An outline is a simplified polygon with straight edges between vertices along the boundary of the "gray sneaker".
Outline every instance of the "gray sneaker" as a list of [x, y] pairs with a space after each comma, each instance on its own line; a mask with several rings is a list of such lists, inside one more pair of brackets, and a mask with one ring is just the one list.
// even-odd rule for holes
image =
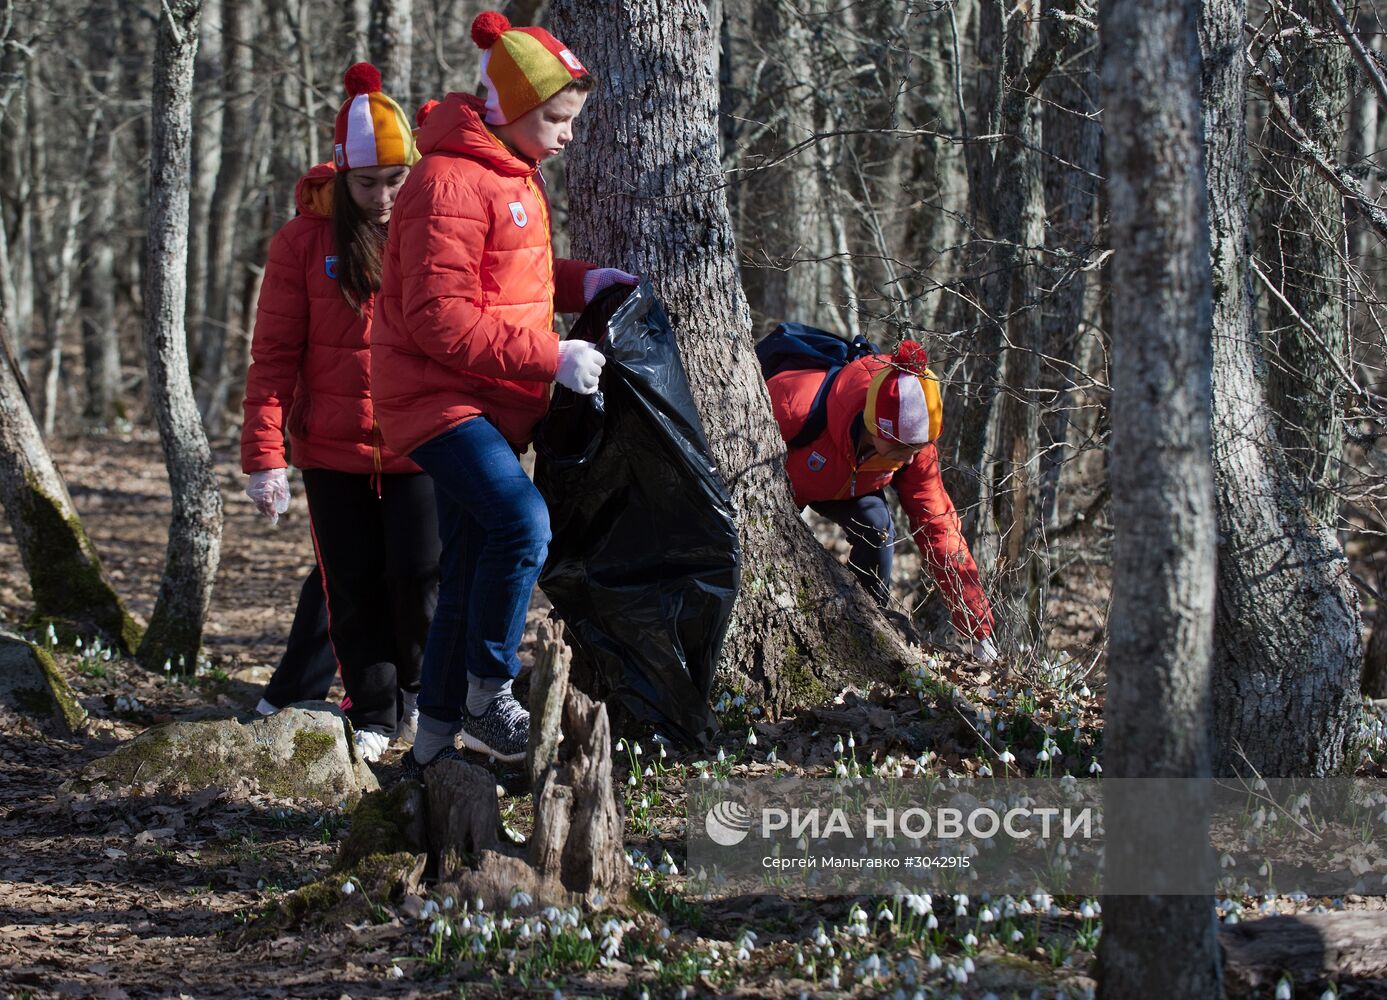
[[528, 749], [530, 714], [507, 690], [497, 695], [482, 715], [473, 715], [464, 709], [462, 721], [462, 743], [469, 749], [487, 754], [502, 762], [513, 763], [525, 760]]

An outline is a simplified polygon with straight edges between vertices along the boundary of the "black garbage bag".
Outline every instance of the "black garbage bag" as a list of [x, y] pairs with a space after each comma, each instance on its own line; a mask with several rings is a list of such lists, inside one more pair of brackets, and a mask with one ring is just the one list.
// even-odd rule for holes
[[667, 316], [647, 281], [638, 287], [616, 286], [597, 298], [583, 313], [569, 337], [597, 344], [606, 357], [598, 393], [587, 397], [556, 386], [548, 414], [537, 427], [535, 481], [549, 507], [553, 537], [539, 583], [564, 621], [578, 656], [594, 670], [601, 690], [667, 736], [686, 745], [703, 744], [717, 729], [708, 700], [740, 579], [740, 549], [729, 492], [713, 463]]

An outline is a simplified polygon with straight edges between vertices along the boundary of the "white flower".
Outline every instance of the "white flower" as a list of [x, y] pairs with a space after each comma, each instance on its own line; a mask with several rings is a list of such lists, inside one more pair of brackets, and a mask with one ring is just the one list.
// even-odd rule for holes
[[[968, 947], [975, 947], [978, 943], [978, 938], [971, 931], [962, 939], [964, 945]], [[970, 972], [974, 970], [969, 969]]]
[[1291, 985], [1288, 980], [1283, 979], [1278, 984], [1275, 993], [1275, 1000], [1292, 1000], [1293, 993]]
[[894, 915], [889, 907], [884, 903], [883, 903], [877, 915], [877, 920], [894, 920]]
[[1081, 917], [1086, 920], [1093, 919], [1096, 915], [1094, 908], [1090, 903], [1086, 902], [1081, 905], [1079, 912]]
[[937, 929], [939, 926], [937, 916], [931, 913], [926, 922], [926, 930], [932, 930]]
[[756, 746], [758, 741], [754, 730], [748, 730], [747, 743], [752, 746]]
[[847, 741], [847, 745], [849, 749], [855, 748], [855, 738], [850, 734]]
[[388, 971], [389, 978], [398, 979], [402, 979], [405, 974], [403, 969], [399, 966], [392, 963]]
[[995, 916], [992, 910], [988, 907], [984, 906], [978, 915], [978, 919], [983, 923], [989, 923], [994, 921]]
[[767, 755], [766, 760], [767, 763], [776, 763], [778, 760], [777, 754], [774, 748], [772, 748]]
[[1038, 761], [1043, 762], [1048, 762], [1050, 759], [1050, 754], [1047, 750], [1043, 749], [1038, 752], [1037, 757]]
[[719, 748], [717, 756], [717, 762], [724, 762], [726, 758], [725, 752], [723, 748]]
[[628, 786], [634, 788], [637, 784], [637, 780], [635, 774], [628, 775], [627, 784]]
[[1018, 943], [1024, 939], [1024, 934], [1019, 930], [1013, 930], [1011, 934], [1011, 941], [1014, 943]]
[[533, 902], [532, 896], [520, 889], [516, 889], [513, 893], [510, 900], [510, 908], [517, 909], [531, 906]]
[[1010, 750], [1004, 750], [999, 756], [999, 762], [1006, 764], [1014, 763], [1016, 759], [1015, 755]]
[[351, 895], [355, 890], [355, 886], [352, 881], [349, 880], [341, 886], [341, 890], [344, 895]]
[[936, 953], [931, 953], [928, 960], [927, 964], [930, 971], [938, 971], [942, 966], [942, 961]]
[[442, 906], [444, 910], [450, 910], [456, 905], [454, 897], [450, 895], [444, 898]]
[[844, 751], [844, 745], [841, 736], [840, 736], [835, 743], [834, 748], [834, 752], [841, 755]]

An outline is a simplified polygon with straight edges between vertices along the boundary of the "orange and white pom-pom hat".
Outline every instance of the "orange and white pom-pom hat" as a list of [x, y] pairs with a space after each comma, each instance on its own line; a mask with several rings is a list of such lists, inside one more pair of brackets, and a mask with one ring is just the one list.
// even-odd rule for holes
[[505, 16], [495, 11], [484, 11], [474, 20], [471, 30], [472, 39], [482, 49], [481, 76], [487, 92], [485, 121], [492, 125], [503, 125], [513, 122], [551, 97], [575, 79], [588, 75], [586, 68], [564, 44], [540, 27], [514, 27]]
[[868, 432], [881, 438], [907, 444], [922, 444], [936, 441], [942, 428], [942, 400], [937, 376], [927, 367], [928, 357], [923, 348], [913, 341], [903, 341], [895, 353], [889, 358], [869, 384], [864, 412], [864, 424]]
[[334, 134], [334, 166], [340, 171], [375, 166], [413, 165], [419, 158], [408, 119], [395, 101], [381, 91], [382, 79], [379, 70], [369, 63], [362, 62], [350, 66], [343, 78], [348, 97], [337, 113]]

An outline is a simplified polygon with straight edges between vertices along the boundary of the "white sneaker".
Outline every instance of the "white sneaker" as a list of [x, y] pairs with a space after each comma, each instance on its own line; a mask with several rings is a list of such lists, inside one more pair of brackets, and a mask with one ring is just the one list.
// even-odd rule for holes
[[355, 746], [358, 754], [365, 760], [369, 762], [376, 762], [389, 746], [390, 738], [384, 734], [368, 731], [356, 731], [354, 738]]
[[256, 712], [263, 716], [273, 715], [279, 711], [279, 707], [273, 705], [262, 697], [256, 707]]

